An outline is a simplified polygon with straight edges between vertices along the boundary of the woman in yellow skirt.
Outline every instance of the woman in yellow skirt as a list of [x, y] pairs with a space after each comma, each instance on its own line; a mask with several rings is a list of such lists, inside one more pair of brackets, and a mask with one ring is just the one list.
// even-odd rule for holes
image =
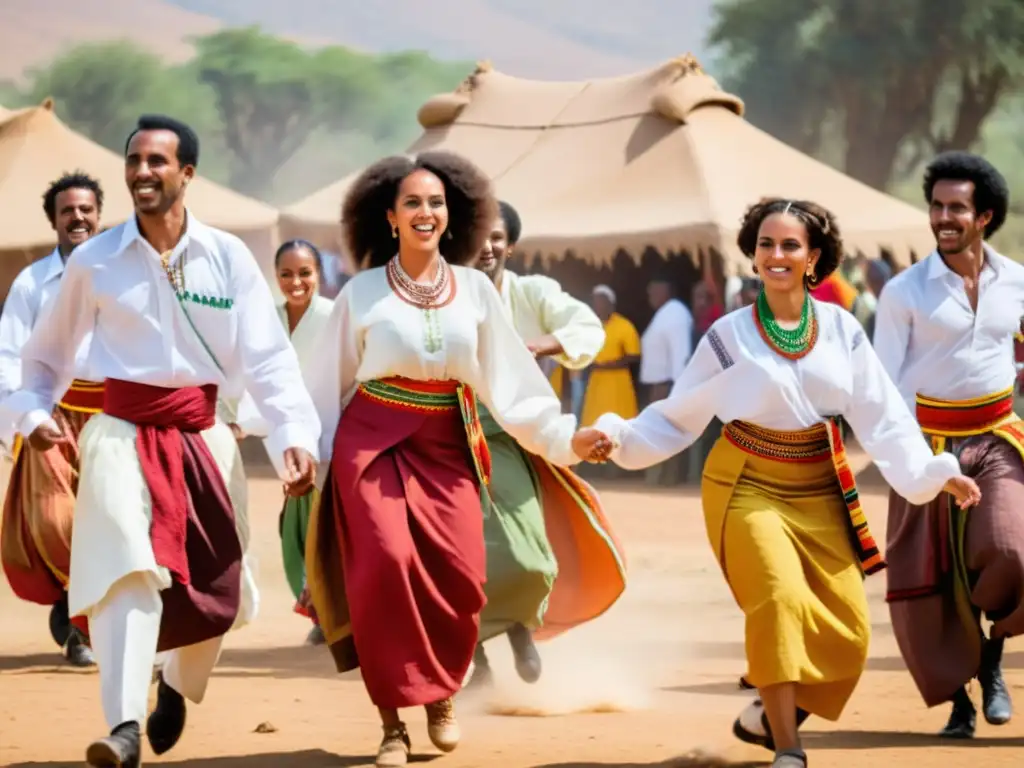
[[812, 299], [808, 291], [836, 269], [843, 253], [839, 230], [832, 214], [811, 202], [770, 199], [748, 209], [737, 242], [763, 281], [763, 291], [754, 306], [737, 310], [713, 323], [668, 399], [654, 403], [633, 420], [607, 413], [593, 427], [612, 441], [611, 459], [626, 469], [639, 469], [659, 463], [688, 447], [716, 415], [726, 426], [705, 464], [702, 489], [706, 528], [715, 556], [744, 615], [748, 679], [761, 696], [733, 725], [737, 737], [775, 750], [774, 768], [803, 768], [808, 764], [797, 731], [808, 714], [838, 720], [863, 671], [869, 646], [870, 623], [863, 578], [885, 567], [860, 506], [836, 421], [841, 416], [849, 423], [887, 481], [902, 495], [921, 503], [946, 490], [964, 507], [981, 499], [976, 483], [963, 476], [953, 455], [933, 455], [903, 399], [884, 371], [857, 320], [839, 307]]

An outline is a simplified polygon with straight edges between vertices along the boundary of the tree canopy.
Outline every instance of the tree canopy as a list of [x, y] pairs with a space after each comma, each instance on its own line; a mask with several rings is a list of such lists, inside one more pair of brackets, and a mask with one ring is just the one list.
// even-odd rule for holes
[[416, 110], [427, 97], [455, 88], [472, 66], [469, 62], [441, 62], [420, 51], [375, 56], [336, 46], [309, 50], [251, 27], [224, 30], [195, 40], [195, 57], [183, 66], [169, 66], [137, 44], [125, 41], [87, 44], [72, 49], [45, 67], [31, 73], [26, 88], [5, 88], [6, 107], [37, 103], [52, 95], [58, 115], [72, 127], [119, 154], [135, 119], [143, 112], [165, 112], [191, 123], [202, 137], [202, 173], [251, 196], [278, 203], [289, 202], [385, 153], [402, 150], [417, 135]]

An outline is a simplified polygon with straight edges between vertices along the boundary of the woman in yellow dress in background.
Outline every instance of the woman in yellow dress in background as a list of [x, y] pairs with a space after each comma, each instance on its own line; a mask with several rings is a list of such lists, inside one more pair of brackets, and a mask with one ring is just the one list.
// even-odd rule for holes
[[614, 291], [606, 285], [595, 286], [592, 294], [593, 308], [604, 324], [606, 340], [589, 369], [589, 374], [580, 422], [582, 427], [592, 425], [603, 413], [613, 413], [625, 419], [634, 418], [638, 412], [637, 398], [630, 367], [639, 362], [641, 352], [640, 337], [635, 326], [627, 319], [615, 311], [616, 299]]

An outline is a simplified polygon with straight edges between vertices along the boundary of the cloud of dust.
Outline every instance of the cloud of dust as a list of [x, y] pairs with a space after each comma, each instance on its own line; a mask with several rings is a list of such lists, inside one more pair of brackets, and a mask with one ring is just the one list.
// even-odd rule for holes
[[687, 623], [687, 602], [693, 585], [680, 575], [676, 551], [648, 552], [633, 560], [629, 584], [623, 597], [604, 616], [537, 646], [543, 662], [543, 675], [535, 684], [524, 683], [517, 675], [508, 639], [503, 635], [488, 641], [486, 648], [495, 681], [491, 688], [465, 689], [459, 696], [461, 709], [484, 714], [520, 717], [547, 717], [586, 713], [604, 713], [634, 711], [651, 707], [657, 690], [664, 684], [666, 660], [674, 667], [687, 654], [683, 637]]
[[541, 679], [532, 685], [524, 682], [516, 675], [511, 651], [498, 653], [502, 639], [487, 648], [496, 682], [490, 689], [478, 692], [478, 705], [486, 714], [521, 717], [547, 717], [581, 713], [605, 713], [637, 710], [650, 706], [652, 689], [639, 665], [631, 664], [619, 654], [596, 648], [578, 635], [568, 634], [540, 646], [544, 667]]

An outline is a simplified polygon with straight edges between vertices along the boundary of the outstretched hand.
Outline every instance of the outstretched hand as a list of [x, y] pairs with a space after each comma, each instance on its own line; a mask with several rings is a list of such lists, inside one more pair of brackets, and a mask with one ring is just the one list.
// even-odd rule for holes
[[959, 507], [963, 509], [974, 506], [980, 502], [981, 498], [981, 493], [980, 489], [975, 481], [969, 477], [961, 475], [949, 480], [943, 488], [944, 491], [954, 496]]
[[572, 447], [575, 454], [582, 460], [595, 463], [603, 463], [607, 460], [614, 446], [610, 438], [604, 433], [591, 427], [586, 427], [577, 431], [572, 439]]
[[285, 450], [284, 455], [285, 477], [285, 491], [289, 496], [300, 497], [306, 494], [314, 484], [316, 472], [316, 464], [309, 452], [301, 448], [292, 447]]

